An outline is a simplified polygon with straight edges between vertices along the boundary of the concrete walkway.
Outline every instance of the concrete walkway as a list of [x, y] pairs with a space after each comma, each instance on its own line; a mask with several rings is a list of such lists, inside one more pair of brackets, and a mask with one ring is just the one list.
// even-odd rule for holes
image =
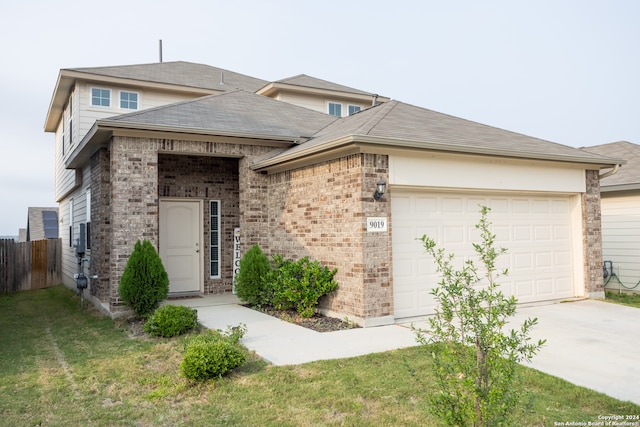
[[[572, 302], [520, 307], [511, 324], [511, 328], [518, 328], [526, 318], [538, 317], [538, 324], [531, 333], [534, 339], [547, 339], [547, 343], [528, 366], [622, 400], [628, 400], [640, 405], [640, 309], [591, 300]], [[243, 344], [274, 365], [289, 365], [321, 360], [351, 357], [418, 345], [409, 324], [403, 324], [320, 333], [241, 306], [234, 295], [226, 294], [174, 301], [170, 303], [193, 307], [198, 310], [199, 321], [208, 328], [226, 330], [227, 326], [246, 325], [248, 332], [242, 340]]]
[[199, 322], [208, 328], [226, 330], [228, 326], [235, 326], [242, 323], [247, 326], [247, 333], [241, 342], [249, 349], [254, 351], [267, 361], [275, 365], [292, 365], [321, 360], [344, 358], [391, 350], [416, 345], [415, 336], [408, 325], [393, 325], [371, 328], [358, 328], [341, 331], [320, 333], [242, 306], [234, 295], [226, 294], [200, 298], [171, 301], [171, 303], [188, 306], [197, 309]]

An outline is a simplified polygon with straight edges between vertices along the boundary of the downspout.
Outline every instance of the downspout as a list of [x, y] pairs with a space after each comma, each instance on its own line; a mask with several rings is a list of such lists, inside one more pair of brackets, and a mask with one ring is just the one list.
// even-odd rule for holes
[[617, 173], [620, 165], [619, 164], [615, 164], [612, 170], [609, 171], [599, 175], [599, 179], [601, 180], [605, 178], [613, 175]]

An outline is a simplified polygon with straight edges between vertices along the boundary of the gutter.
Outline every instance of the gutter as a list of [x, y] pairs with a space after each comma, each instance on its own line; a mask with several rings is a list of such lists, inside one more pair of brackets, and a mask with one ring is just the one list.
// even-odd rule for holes
[[601, 174], [599, 175], [599, 179], [601, 180], [608, 177], [613, 175], [617, 173], [620, 166], [619, 164], [615, 164], [612, 170], [609, 171]]

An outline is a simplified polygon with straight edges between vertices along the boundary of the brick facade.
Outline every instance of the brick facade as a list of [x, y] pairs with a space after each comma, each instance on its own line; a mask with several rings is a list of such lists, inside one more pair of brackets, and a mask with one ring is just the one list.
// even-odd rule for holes
[[584, 250], [585, 288], [585, 296], [592, 298], [604, 298], [604, 286], [602, 260], [601, 207], [601, 200], [599, 174], [599, 170], [586, 170], [586, 191], [582, 196], [583, 245]]
[[[219, 199], [222, 203], [222, 224], [224, 228], [222, 279], [210, 279], [209, 250], [205, 243], [204, 266], [204, 292], [223, 292], [231, 289], [231, 256], [233, 229], [238, 223], [253, 236], [244, 243], [245, 251], [252, 240], [260, 240], [267, 236], [264, 218], [266, 207], [264, 200], [266, 179], [264, 175], [251, 171], [248, 166], [257, 158], [271, 151], [276, 147], [263, 145], [236, 144], [224, 142], [171, 140], [167, 139], [124, 137], [113, 137], [108, 149], [102, 149], [93, 155], [91, 167], [92, 215], [95, 219], [92, 225], [92, 271], [99, 277], [92, 282], [92, 293], [101, 301], [108, 304], [111, 313], [123, 310], [118, 291], [119, 281], [135, 243], [140, 239], [149, 239], [157, 249], [159, 233], [159, 197], [182, 197], [206, 200]], [[209, 242], [209, 203], [204, 203], [204, 242]], [[247, 218], [239, 219], [244, 213]]]
[[[239, 214], [238, 159], [204, 156], [159, 154], [158, 158], [159, 192], [159, 197], [199, 199], [203, 201], [203, 228], [204, 294], [230, 292], [232, 289], [233, 229], [239, 226]], [[221, 243], [220, 266], [220, 279], [211, 279], [210, 256], [210, 204], [210, 200], [220, 200], [220, 233]]]
[[[92, 222], [92, 271], [99, 276], [92, 284], [92, 293], [115, 313], [122, 309], [118, 294], [118, 283], [135, 242], [142, 238], [149, 239], [157, 248], [159, 235], [159, 199], [164, 198], [194, 198], [203, 201], [204, 293], [228, 292], [232, 287], [233, 228], [240, 225], [242, 254], [253, 244], [259, 244], [267, 255], [280, 254], [292, 260], [307, 256], [337, 270], [338, 291], [321, 301], [321, 309], [328, 313], [348, 317], [367, 326], [394, 322], [390, 190], [379, 202], [372, 197], [378, 179], [389, 181], [389, 160], [387, 155], [359, 153], [291, 170], [269, 174], [253, 171], [250, 167], [256, 159], [272, 151], [276, 146], [144, 138], [114, 137], [108, 149], [101, 149], [91, 158]], [[585, 270], [585, 288], [589, 296], [600, 296], [603, 291], [600, 222], [600, 199], [598, 171], [586, 171], [587, 190], [582, 197]], [[209, 200], [221, 200], [221, 279], [211, 279], [209, 263]], [[387, 217], [390, 227], [386, 233], [367, 232], [367, 217]]]
[[109, 150], [101, 147], [91, 158], [91, 225], [91, 248], [90, 253], [92, 274], [96, 275], [98, 279], [91, 279], [91, 294], [104, 303], [110, 301], [111, 293], [109, 270], [111, 254], [110, 242], [111, 224], [110, 208], [111, 204], [110, 165], [110, 157]]
[[319, 261], [330, 268], [338, 268], [336, 279], [340, 285], [336, 293], [321, 302], [323, 309], [360, 320], [385, 318], [393, 315], [393, 295], [391, 283], [391, 241], [389, 233], [366, 233], [366, 220], [368, 216], [389, 216], [389, 197], [377, 202], [372, 197], [377, 181], [381, 178], [388, 182], [388, 157], [383, 155], [357, 154], [295, 170], [274, 174], [269, 177], [269, 224], [270, 234], [265, 252], [283, 254], [286, 258], [296, 259], [306, 256]]

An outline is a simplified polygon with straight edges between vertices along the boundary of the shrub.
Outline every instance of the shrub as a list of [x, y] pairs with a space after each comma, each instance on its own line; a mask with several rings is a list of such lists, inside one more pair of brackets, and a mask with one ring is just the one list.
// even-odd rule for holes
[[271, 270], [271, 267], [268, 259], [263, 253], [258, 245], [254, 245], [246, 252], [240, 261], [239, 270], [235, 280], [235, 290], [238, 297], [242, 300], [254, 306], [259, 306], [268, 305], [270, 297], [269, 295], [267, 278]]
[[453, 265], [454, 254], [445, 255], [444, 249], [436, 249], [436, 242], [425, 235], [421, 239], [428, 254], [432, 256], [442, 280], [431, 292], [437, 303], [436, 314], [428, 319], [429, 330], [417, 330], [417, 338], [420, 343], [428, 345], [427, 350], [434, 360], [435, 392], [431, 397], [430, 410], [451, 425], [467, 425], [480, 426], [510, 424], [509, 419], [522, 393], [516, 382], [516, 367], [520, 361], [529, 361], [546, 341], [531, 343], [529, 335], [531, 328], [536, 325], [537, 319], [527, 319], [518, 330], [505, 331], [508, 318], [515, 314], [517, 300], [512, 296], [507, 298], [500, 290], [497, 278], [509, 272], [496, 272], [496, 259], [507, 250], [494, 248], [495, 236], [490, 230], [490, 223], [487, 218], [489, 208], [481, 207], [481, 220], [475, 227], [480, 231], [482, 242], [472, 245], [483, 267], [479, 270], [472, 260], [466, 260], [461, 268], [456, 269]]
[[148, 319], [144, 325], [144, 331], [151, 335], [166, 337], [172, 337], [180, 335], [198, 326], [197, 315], [197, 310], [183, 306], [166, 305], [157, 309]]
[[133, 309], [136, 315], [142, 318], [149, 316], [168, 295], [169, 285], [169, 280], [159, 255], [149, 240], [142, 241], [138, 240], [135, 245], [133, 252], [129, 258], [119, 284], [119, 293], [122, 301]]
[[330, 270], [316, 261], [310, 261], [307, 256], [295, 262], [286, 260], [280, 255], [273, 256], [275, 268], [270, 276], [273, 289], [273, 295], [271, 303], [276, 309], [289, 309], [293, 308], [304, 317], [313, 317], [315, 307], [321, 297], [337, 289], [338, 285], [333, 279], [338, 269]]
[[237, 327], [229, 329], [226, 334], [219, 331], [210, 331], [204, 334], [198, 335], [191, 339], [187, 344], [185, 348], [185, 355], [181, 363], [180, 367], [182, 375], [188, 379], [196, 381], [204, 381], [208, 379], [221, 377], [230, 371], [242, 365], [246, 360], [246, 353], [240, 345], [239, 341], [246, 331], [244, 324]]

